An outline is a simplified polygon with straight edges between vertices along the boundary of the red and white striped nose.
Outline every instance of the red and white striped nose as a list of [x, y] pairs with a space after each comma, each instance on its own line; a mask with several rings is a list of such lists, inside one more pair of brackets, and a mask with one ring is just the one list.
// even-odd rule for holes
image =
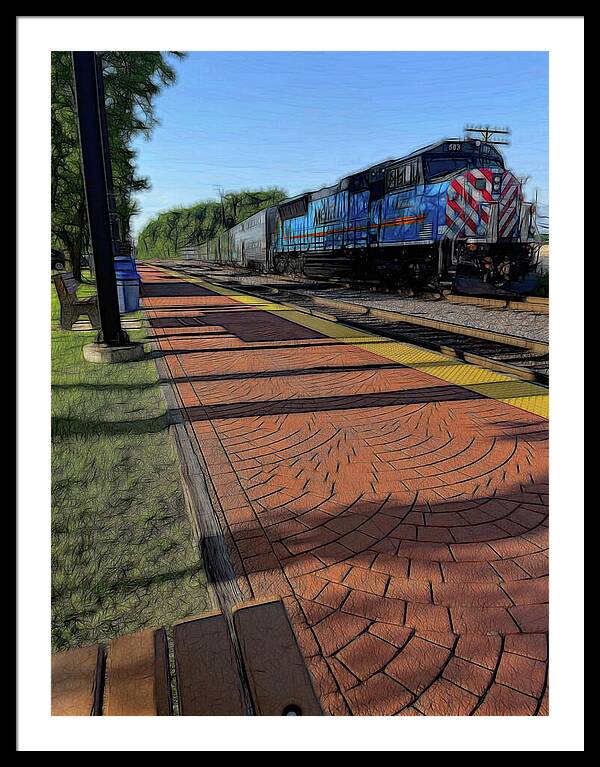
[[514, 236], [519, 220], [520, 211], [522, 200], [521, 186], [517, 178], [507, 171], [505, 171], [502, 177], [499, 201], [499, 215], [498, 234], [500, 238], [507, 238]]
[[469, 170], [452, 181], [448, 188], [446, 210], [446, 226], [451, 237], [480, 238], [490, 239], [490, 224], [493, 217], [494, 225], [493, 239], [511, 236], [518, 222], [521, 195], [519, 181], [509, 172], [483, 168]]
[[472, 169], [459, 176], [450, 183], [447, 194], [446, 217], [446, 224], [452, 237], [462, 236], [469, 238], [478, 238], [486, 235], [489, 218], [489, 205], [493, 200], [493, 172], [488, 169]]

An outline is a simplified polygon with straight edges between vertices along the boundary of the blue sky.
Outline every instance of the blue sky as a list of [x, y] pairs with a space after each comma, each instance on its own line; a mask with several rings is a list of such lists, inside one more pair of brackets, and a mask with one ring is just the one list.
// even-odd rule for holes
[[218, 196], [218, 192], [280, 185], [291, 195], [330, 184], [348, 173], [392, 157], [398, 157], [441, 138], [461, 136], [466, 124], [487, 124], [512, 128], [511, 146], [503, 148], [508, 167], [521, 176], [531, 176], [526, 189], [531, 196], [536, 188], [544, 209], [548, 201], [548, 56], [542, 52], [190, 52], [183, 61], [175, 63], [177, 82], [158, 96], [155, 110], [160, 122], [149, 141], [137, 140], [139, 172], [150, 178], [152, 189], [138, 196], [141, 212], [133, 222], [136, 233], [158, 212]]

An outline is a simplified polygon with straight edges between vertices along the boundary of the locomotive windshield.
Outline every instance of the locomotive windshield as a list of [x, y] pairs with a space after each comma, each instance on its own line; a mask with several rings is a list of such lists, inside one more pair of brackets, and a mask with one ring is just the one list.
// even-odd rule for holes
[[430, 181], [436, 179], [464, 170], [475, 167], [503, 168], [501, 160], [495, 157], [485, 156], [480, 158], [471, 156], [456, 157], [434, 156], [424, 158], [424, 172], [426, 180]]
[[448, 157], [439, 156], [435, 157], [426, 158], [424, 162], [424, 170], [426, 179], [430, 180], [448, 175], [459, 171], [471, 167], [471, 158], [465, 157]]

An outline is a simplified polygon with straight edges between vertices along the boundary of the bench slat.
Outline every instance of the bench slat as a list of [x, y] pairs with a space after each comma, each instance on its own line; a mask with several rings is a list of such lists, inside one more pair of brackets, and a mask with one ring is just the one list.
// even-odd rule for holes
[[322, 710], [313, 688], [311, 680], [284, 607], [280, 599], [242, 604], [234, 608], [234, 626], [239, 642], [256, 714], [266, 716], [280, 716], [290, 707], [294, 707], [304, 716], [322, 715]]
[[70, 650], [53, 654], [51, 661], [51, 712], [53, 716], [91, 716], [100, 715], [101, 709], [102, 682], [104, 671], [104, 653], [101, 645], [95, 645]]
[[109, 647], [107, 665], [105, 691], [104, 716], [163, 716], [172, 715], [172, 703], [166, 634], [164, 629], [149, 629], [138, 633], [120, 637], [112, 641]]
[[186, 716], [206, 716], [210, 715], [231, 716], [241, 716], [246, 714], [234, 652], [224, 616], [220, 612], [215, 611], [178, 622], [173, 627], [175, 661], [180, 714]]
[[79, 284], [75, 279], [71, 273], [62, 273], [54, 275], [53, 278], [61, 305], [65, 303], [73, 305], [78, 302], [76, 293]]

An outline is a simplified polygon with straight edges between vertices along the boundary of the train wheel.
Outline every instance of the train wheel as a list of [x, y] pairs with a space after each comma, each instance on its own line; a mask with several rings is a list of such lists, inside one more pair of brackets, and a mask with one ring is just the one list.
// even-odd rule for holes
[[286, 267], [287, 257], [284, 255], [276, 255], [273, 260], [273, 272], [278, 275], [284, 275], [286, 272]]
[[289, 275], [297, 277], [302, 276], [304, 272], [304, 257], [302, 254], [293, 259], [290, 264], [290, 268]]

